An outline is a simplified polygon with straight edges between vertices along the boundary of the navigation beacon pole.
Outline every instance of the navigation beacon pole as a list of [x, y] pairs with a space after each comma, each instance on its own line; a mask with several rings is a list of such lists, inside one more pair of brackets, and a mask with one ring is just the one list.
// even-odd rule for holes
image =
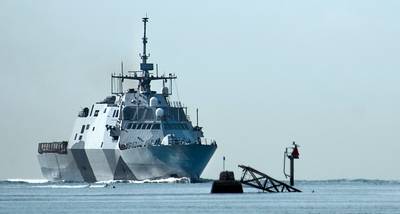
[[[288, 147], [285, 149], [284, 156], [284, 169], [283, 167], [284, 174], [285, 176], [290, 178], [290, 185], [293, 186], [294, 186], [294, 159], [299, 159], [298, 145], [294, 142], [293, 143], [293, 147]], [[287, 175], [285, 171], [285, 165], [286, 156], [290, 161], [290, 175]], [[292, 149], [291, 153], [289, 155], [288, 153], [288, 149]]]

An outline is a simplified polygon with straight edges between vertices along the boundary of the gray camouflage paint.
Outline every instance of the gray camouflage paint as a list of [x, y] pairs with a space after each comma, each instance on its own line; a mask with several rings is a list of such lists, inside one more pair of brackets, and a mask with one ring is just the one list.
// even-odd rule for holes
[[[91, 149], [90, 155], [95, 157], [88, 157], [87, 150], [81, 149], [84, 143], [81, 144], [68, 150], [67, 154], [62, 154], [48, 153], [38, 154], [38, 158], [41, 165], [42, 174], [49, 180], [56, 181], [64, 180], [65, 181], [76, 181], [95, 182], [99, 180], [93, 171], [92, 166], [89, 160], [91, 158], [96, 159], [105, 156], [109, 165], [104, 167], [99, 177], [106, 178], [110, 178], [107, 180], [138, 180], [167, 177], [175, 176], [180, 177], [188, 177], [194, 182], [198, 180], [202, 172], [216, 149], [216, 145], [202, 145], [198, 144], [186, 145], [151, 146], [144, 148], [137, 148], [125, 150], [97, 149]], [[62, 159], [64, 163], [70, 163], [62, 165], [57, 159]]]

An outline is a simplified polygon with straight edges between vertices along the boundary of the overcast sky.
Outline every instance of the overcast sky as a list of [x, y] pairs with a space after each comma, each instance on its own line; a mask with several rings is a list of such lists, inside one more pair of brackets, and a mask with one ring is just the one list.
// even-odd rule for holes
[[300, 146], [300, 158], [296, 163], [296, 174], [299, 179], [372, 178], [383, 179], [400, 179], [398, 167], [400, 146], [400, 59], [400, 1], [337, 0], [331, 1], [196, 1], [52, 1], [0, 0], [0, 64], [1, 80], [0, 89], [2, 118], [0, 122], [0, 178], [42, 178], [36, 156], [38, 142], [69, 139], [75, 118], [80, 109], [102, 99], [110, 93], [110, 73], [119, 71], [121, 59], [131, 71], [138, 68], [142, 31], [141, 17], [147, 13], [150, 18], [148, 29], [150, 62], [158, 63], [160, 72], [177, 73], [179, 98], [189, 109], [191, 119], [195, 119], [195, 108], [200, 108], [200, 125], [204, 127], [206, 137], [216, 139], [218, 148], [202, 176], [215, 179], [222, 167], [222, 155], [227, 156], [227, 168], [233, 170], [239, 176], [238, 164], [248, 164], [279, 179], [283, 178], [282, 167], [283, 151], [294, 139]]

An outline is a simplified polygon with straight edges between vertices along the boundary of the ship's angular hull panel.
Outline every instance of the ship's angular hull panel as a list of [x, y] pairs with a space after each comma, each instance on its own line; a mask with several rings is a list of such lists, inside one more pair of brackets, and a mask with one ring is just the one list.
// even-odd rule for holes
[[141, 180], [150, 178], [171, 177], [177, 176], [178, 177], [188, 177], [194, 180], [198, 179], [216, 149], [216, 145], [208, 145], [193, 144], [189, 145], [181, 145], [159, 146], [153, 146], [130, 149], [121, 151], [121, 156], [135, 175], [137, 179]]
[[78, 167], [78, 171], [79, 170], [81, 175], [85, 181], [90, 182], [94, 182], [96, 181], [96, 177], [94, 173], [94, 171], [92, 167], [92, 164], [89, 160], [87, 153], [88, 150], [80, 149], [72, 149], [70, 150], [73, 156], [75, 162]]
[[50, 153], [38, 154], [39, 162], [43, 176], [49, 180], [54, 181], [74, 181], [81, 182], [79, 181], [92, 182], [119, 179], [131, 179], [135, 177], [131, 176], [129, 177], [125, 176], [126, 173], [118, 169], [122, 165], [118, 150], [106, 149], [105, 150], [99, 149], [82, 149], [68, 149], [68, 154], [62, 154]]
[[75, 160], [70, 152], [68, 154], [64, 154], [48, 153], [38, 154], [39, 163], [41, 167], [42, 175], [49, 180], [54, 181], [62, 180], [69, 181], [85, 181], [77, 165]]
[[127, 165], [124, 160], [120, 157], [118, 160], [114, 174], [114, 180], [137, 180], [136, 176], [134, 175], [132, 171]]
[[[216, 145], [205, 145], [194, 144], [190, 145], [151, 146], [124, 150], [80, 149], [72, 149], [68, 150], [68, 154], [59, 154], [51, 153], [38, 155], [39, 162], [41, 166], [42, 173], [48, 180], [81, 181], [92, 182], [108, 180], [140, 180], [167, 177], [188, 177], [195, 181], [199, 178], [202, 172], [216, 149]], [[97, 163], [108, 163], [101, 165]]]

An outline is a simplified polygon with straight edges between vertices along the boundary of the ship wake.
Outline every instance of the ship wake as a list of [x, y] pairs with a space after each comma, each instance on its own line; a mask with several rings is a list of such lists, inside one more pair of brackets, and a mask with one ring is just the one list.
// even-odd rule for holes
[[155, 183], [153, 184], [162, 183], [190, 183], [190, 178], [184, 177], [180, 178], [170, 177], [168, 178], [153, 179], [139, 180], [116, 180], [100, 181], [93, 183], [80, 182], [60, 181], [51, 181], [44, 179], [8, 179], [0, 180], [0, 185], [15, 184], [20, 184], [24, 185], [24, 184], [28, 185], [28, 184], [32, 185], [36, 187], [51, 188], [92, 188], [107, 187], [113, 184], [121, 183], [126, 184], [140, 184]]

